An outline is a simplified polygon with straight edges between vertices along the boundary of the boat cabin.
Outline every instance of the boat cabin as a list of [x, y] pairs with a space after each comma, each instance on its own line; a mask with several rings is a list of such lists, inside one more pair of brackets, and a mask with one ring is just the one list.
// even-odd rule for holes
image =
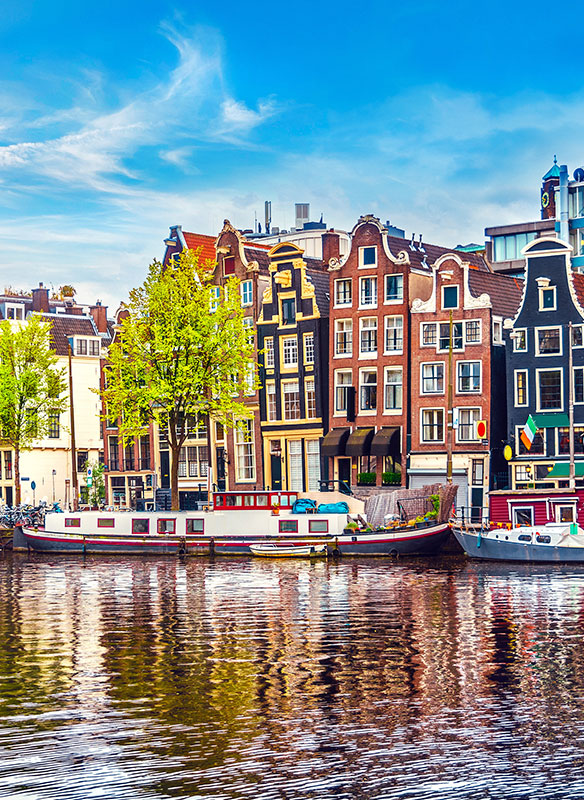
[[513, 527], [529, 527], [551, 523], [560, 523], [577, 522], [580, 526], [584, 526], [584, 489], [577, 489], [573, 491], [566, 489], [533, 489], [529, 490], [497, 490], [490, 493], [490, 502], [489, 515], [491, 523], [509, 525]]
[[298, 497], [298, 492], [274, 491], [276, 492], [264, 491], [256, 492], [251, 491], [247, 492], [216, 492], [213, 497], [213, 506], [214, 510], [270, 510], [276, 506], [283, 510], [291, 510]]

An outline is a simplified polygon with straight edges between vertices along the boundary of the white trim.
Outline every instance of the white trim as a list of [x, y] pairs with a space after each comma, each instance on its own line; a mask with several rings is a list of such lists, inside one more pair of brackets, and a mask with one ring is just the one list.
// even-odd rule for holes
[[[526, 369], [519, 370], [514, 370], [513, 377], [514, 405], [514, 407], [519, 408], [527, 407], [529, 404], [529, 383], [528, 379], [529, 371]], [[526, 403], [519, 403], [517, 397], [517, 374], [525, 374], [526, 378], [525, 392], [526, 398]]]
[[[425, 444], [443, 444], [445, 440], [446, 426], [446, 420], [445, 409], [442, 407], [429, 407], [425, 408], [420, 408], [420, 443]], [[443, 434], [441, 439], [424, 440], [424, 413], [432, 411], [437, 411], [442, 413], [442, 424]]]
[[[445, 361], [429, 361], [429, 362], [420, 362], [419, 389], [420, 396], [439, 395], [444, 395], [446, 383], [446, 376]], [[424, 391], [424, 379], [423, 370], [424, 366], [429, 366], [432, 365], [442, 365], [442, 382], [443, 386], [442, 390], [432, 391]]]
[[523, 332], [525, 335], [525, 347], [520, 349], [517, 345], [517, 338], [511, 336], [513, 345], [512, 349], [513, 353], [517, 353], [528, 352], [528, 332], [527, 328], [523, 327], [524, 328], [513, 328], [513, 334]]
[[[547, 368], [538, 368], [535, 370], [536, 374], [536, 408], [538, 413], [552, 413], [563, 412], [564, 408], [564, 371], [563, 367], [551, 367]], [[540, 386], [539, 373], [543, 372], [559, 372], [561, 380], [560, 385], [560, 396], [561, 406], [552, 408], [541, 408], [540, 399]]]
[[[375, 269], [378, 267], [378, 245], [363, 245], [358, 247], [358, 269], [364, 269], [368, 268]], [[363, 264], [364, 251], [368, 249], [374, 249], [375, 253], [375, 259], [374, 263], [370, 264]]]
[[[539, 326], [534, 328], [534, 333], [535, 355], [539, 357], [546, 357], [563, 356], [563, 344], [562, 325], [550, 325], [548, 326]], [[559, 351], [550, 353], [541, 353], [539, 347], [539, 339], [538, 332], [547, 330], [557, 330], [559, 333]]]
[[[455, 394], [462, 395], [474, 395], [482, 393], [483, 374], [482, 365], [482, 360], [474, 359], [463, 359], [455, 362], [456, 364], [456, 385]], [[475, 389], [463, 390], [459, 389], [459, 366], [465, 364], [479, 364], [479, 388]]]

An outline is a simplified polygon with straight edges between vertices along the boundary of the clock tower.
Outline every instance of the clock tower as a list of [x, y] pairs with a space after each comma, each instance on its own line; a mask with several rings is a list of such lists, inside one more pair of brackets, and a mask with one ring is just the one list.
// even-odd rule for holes
[[559, 186], [560, 178], [560, 169], [557, 163], [556, 155], [554, 157], [554, 164], [546, 174], [542, 177], [541, 202], [541, 219], [556, 219], [555, 189]]

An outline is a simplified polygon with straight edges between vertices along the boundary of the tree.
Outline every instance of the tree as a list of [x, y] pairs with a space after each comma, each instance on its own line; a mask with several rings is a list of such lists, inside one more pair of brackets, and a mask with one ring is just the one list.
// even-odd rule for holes
[[87, 501], [91, 507], [97, 507], [101, 505], [105, 499], [106, 494], [105, 489], [105, 476], [104, 478], [105, 469], [104, 465], [98, 462], [91, 462], [86, 465], [92, 468], [92, 486], [87, 489]]
[[2, 441], [14, 449], [15, 500], [18, 505], [21, 500], [20, 473], [20, 452], [31, 449], [34, 441], [46, 436], [52, 417], [64, 411], [67, 405], [67, 398], [62, 396], [66, 389], [64, 370], [57, 367], [57, 356], [50, 346], [51, 324], [33, 313], [23, 325], [12, 327], [8, 321], [0, 322], [0, 434]]
[[108, 419], [117, 418], [124, 444], [137, 438], [150, 419], [168, 429], [172, 509], [179, 509], [178, 480], [179, 453], [187, 437], [188, 418], [201, 418], [207, 421], [207, 438], [210, 458], [210, 424], [212, 419], [231, 427], [251, 414], [241, 399], [243, 394], [255, 391], [257, 384], [253, 342], [244, 324], [238, 278], [232, 277], [223, 288], [214, 284], [214, 265], [210, 262], [201, 265], [198, 253], [188, 250], [182, 253], [179, 261], [167, 267], [157, 261], [152, 262], [144, 285], [131, 291], [127, 311], [109, 351], [105, 388], [102, 393]]

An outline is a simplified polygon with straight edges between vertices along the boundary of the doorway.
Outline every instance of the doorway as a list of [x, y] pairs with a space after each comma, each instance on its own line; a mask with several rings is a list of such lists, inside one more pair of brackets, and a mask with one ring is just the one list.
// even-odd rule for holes
[[351, 465], [352, 459], [344, 457], [343, 459], [341, 456], [338, 460], [338, 479], [340, 483], [343, 482], [350, 488], [351, 482]]
[[282, 453], [281, 446], [281, 440], [270, 440], [270, 459], [271, 481], [271, 488], [275, 490], [282, 490], [282, 464], [281, 457]]

